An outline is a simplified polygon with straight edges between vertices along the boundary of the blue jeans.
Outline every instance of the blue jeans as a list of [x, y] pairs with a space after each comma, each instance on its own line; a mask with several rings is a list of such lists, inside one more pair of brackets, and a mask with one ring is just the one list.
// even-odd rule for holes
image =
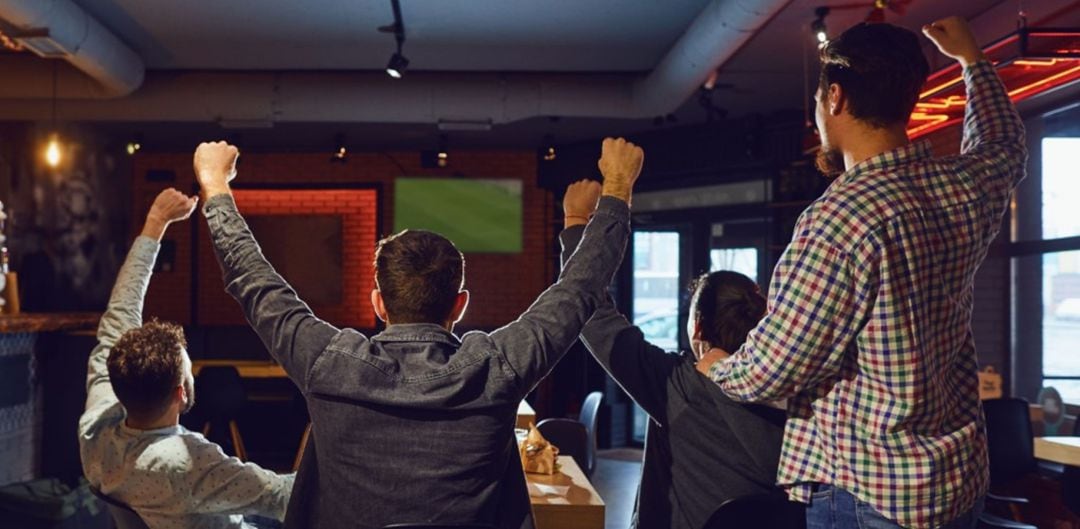
[[[894, 529], [903, 527], [873, 509], [870, 505], [857, 499], [850, 493], [845, 490], [826, 485], [820, 485], [812, 495], [810, 503], [806, 511], [807, 529]], [[963, 514], [940, 528], [944, 529], [972, 529], [976, 527], [979, 515], [982, 513], [984, 500], [980, 497], [973, 509]]]

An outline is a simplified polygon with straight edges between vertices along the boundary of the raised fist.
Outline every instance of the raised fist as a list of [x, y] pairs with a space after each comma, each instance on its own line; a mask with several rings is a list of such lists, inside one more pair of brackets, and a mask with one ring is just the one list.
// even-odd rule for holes
[[984, 58], [983, 53], [976, 40], [966, 20], [958, 16], [951, 16], [923, 26], [922, 31], [936, 46], [943, 54], [958, 61], [965, 66], [975, 63]]
[[592, 180], [581, 180], [570, 185], [566, 190], [563, 201], [563, 206], [564, 214], [568, 217], [584, 218], [586, 222], [596, 209], [602, 191], [602, 187], [600, 183]]
[[197, 197], [189, 197], [174, 188], [170, 188], [161, 192], [155, 199], [148, 214], [148, 220], [154, 221], [162, 224], [167, 225], [173, 222], [188, 219], [194, 210], [198, 201]]
[[194, 155], [194, 168], [198, 182], [208, 196], [228, 191], [228, 184], [236, 175], [235, 163], [240, 153], [237, 148], [225, 142], [215, 142], [201, 143], [197, 148]]
[[633, 186], [639, 176], [643, 163], [644, 153], [641, 148], [621, 138], [604, 138], [602, 145], [602, 151], [598, 166], [604, 179], [603, 186], [603, 194], [617, 197], [629, 203], [632, 193]]

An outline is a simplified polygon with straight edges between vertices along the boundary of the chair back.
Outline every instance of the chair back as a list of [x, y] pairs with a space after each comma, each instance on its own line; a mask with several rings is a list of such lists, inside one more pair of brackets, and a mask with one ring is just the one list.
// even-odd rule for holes
[[[1066, 465], [1061, 480], [1063, 502], [1067, 508], [1076, 515], [1080, 515], [1080, 467], [1070, 466]], [[1075, 422], [1072, 434], [1074, 436], [1080, 436], [1080, 417]]]
[[242, 379], [237, 369], [232, 366], [205, 366], [200, 371], [195, 380], [196, 405], [201, 415], [211, 422], [234, 419], [239, 416], [247, 402], [247, 398]]
[[137, 513], [128, 506], [105, 495], [95, 487], [90, 486], [90, 489], [93, 495], [105, 503], [116, 525], [117, 529], [149, 529], [145, 522], [141, 519]]
[[997, 486], [1006, 485], [1025, 475], [1037, 471], [1037, 462], [1034, 456], [1034, 442], [1029, 405], [1026, 400], [1017, 398], [985, 399], [983, 405], [986, 421], [989, 465], [991, 484]]
[[587, 434], [587, 443], [586, 466], [582, 467], [587, 476], [591, 477], [597, 465], [597, 426], [599, 409], [603, 399], [603, 393], [595, 391], [587, 395], [583, 402], [579, 418], [580, 422], [585, 426]]
[[739, 529], [751, 527], [758, 527], [774, 529], [802, 529], [806, 527], [804, 504], [789, 501], [781, 492], [750, 495], [728, 500], [715, 510], [702, 529]]
[[585, 470], [587, 463], [587, 451], [588, 436], [585, 426], [580, 422], [575, 420], [562, 418], [553, 418], [543, 420], [536, 426], [542, 436], [557, 447], [560, 455], [569, 455], [573, 457], [578, 466]]

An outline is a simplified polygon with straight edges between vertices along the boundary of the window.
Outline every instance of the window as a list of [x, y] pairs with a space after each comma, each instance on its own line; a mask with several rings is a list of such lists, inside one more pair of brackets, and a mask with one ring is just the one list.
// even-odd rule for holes
[[1011, 249], [1013, 269], [1014, 364], [1017, 368], [1017, 388], [1023, 396], [1033, 397], [1039, 387], [1051, 386], [1057, 389], [1067, 403], [1080, 404], [1080, 354], [1076, 354], [1076, 344], [1080, 343], [1080, 209], [1077, 205], [1080, 189], [1077, 169], [1080, 165], [1080, 108], [1051, 114], [1028, 122], [1032, 168], [1015, 196]]
[[[678, 350], [679, 322], [679, 268], [680, 234], [673, 231], [635, 231], [633, 237], [633, 288], [632, 299], [633, 323], [641, 329], [645, 339], [657, 346], [669, 351]], [[632, 437], [636, 442], [644, 442], [648, 417], [642, 409], [635, 405], [633, 414]]]
[[1041, 173], [1042, 193], [1042, 239], [1053, 239], [1080, 235], [1080, 208], [1077, 208], [1077, 200], [1080, 195], [1080, 181], [1077, 171], [1080, 166], [1080, 137], [1051, 137], [1042, 139], [1042, 169]]
[[725, 270], [737, 272], [745, 275], [755, 282], [758, 282], [758, 248], [722, 248], [710, 250], [710, 272]]

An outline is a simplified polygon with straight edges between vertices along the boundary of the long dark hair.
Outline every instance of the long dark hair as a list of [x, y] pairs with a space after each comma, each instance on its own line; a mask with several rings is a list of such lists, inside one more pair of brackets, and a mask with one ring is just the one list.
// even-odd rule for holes
[[757, 285], [748, 276], [732, 271], [718, 271], [701, 275], [692, 283], [691, 288], [693, 302], [690, 317], [695, 319], [700, 330], [702, 340], [713, 347], [719, 347], [730, 353], [734, 353], [745, 342], [747, 335], [757, 324], [764, 315], [766, 308], [766, 301]]

